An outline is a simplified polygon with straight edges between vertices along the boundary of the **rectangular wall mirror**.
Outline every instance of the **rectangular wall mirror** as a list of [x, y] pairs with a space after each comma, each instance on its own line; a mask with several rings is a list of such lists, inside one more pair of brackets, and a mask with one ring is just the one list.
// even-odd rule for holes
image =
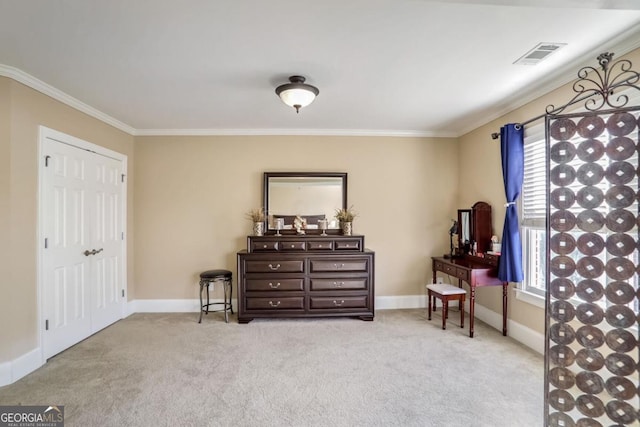
[[267, 215], [267, 230], [275, 230], [276, 218], [282, 219], [283, 231], [293, 230], [293, 220], [297, 215], [306, 220], [307, 224], [307, 230], [319, 230], [319, 220], [327, 219], [328, 230], [339, 230], [339, 224], [334, 217], [336, 209], [347, 208], [347, 173], [321, 172], [264, 172], [263, 196], [264, 208]]

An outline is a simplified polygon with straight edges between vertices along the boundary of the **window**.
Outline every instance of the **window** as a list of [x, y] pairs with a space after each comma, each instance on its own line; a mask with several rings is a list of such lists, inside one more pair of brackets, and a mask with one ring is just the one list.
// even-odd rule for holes
[[523, 248], [523, 266], [524, 280], [521, 284], [521, 290], [544, 297], [545, 290], [546, 252], [546, 235], [545, 231], [546, 223], [546, 176], [545, 129], [544, 122], [530, 127], [525, 128], [524, 145], [524, 178], [521, 199], [521, 233]]

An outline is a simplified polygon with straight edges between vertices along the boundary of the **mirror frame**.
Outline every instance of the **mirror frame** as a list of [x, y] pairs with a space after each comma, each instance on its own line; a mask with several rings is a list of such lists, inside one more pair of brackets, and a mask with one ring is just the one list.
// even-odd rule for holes
[[[264, 172], [263, 179], [263, 204], [264, 212], [269, 216], [269, 184], [271, 178], [293, 177], [296, 178], [307, 178], [311, 177], [316, 178], [320, 178], [324, 177], [331, 178], [340, 178], [342, 183], [342, 198], [341, 196], [342, 210], [347, 208], [347, 172]], [[265, 227], [267, 234], [271, 234], [275, 233], [275, 229], [269, 227], [268, 219], [266, 222]], [[304, 231], [308, 234], [320, 234], [322, 230], [316, 229], [308, 229]], [[325, 233], [332, 234], [338, 234], [341, 230], [337, 228], [335, 229], [327, 229]], [[280, 234], [296, 234], [295, 230], [285, 229], [287, 230], [280, 230]]]

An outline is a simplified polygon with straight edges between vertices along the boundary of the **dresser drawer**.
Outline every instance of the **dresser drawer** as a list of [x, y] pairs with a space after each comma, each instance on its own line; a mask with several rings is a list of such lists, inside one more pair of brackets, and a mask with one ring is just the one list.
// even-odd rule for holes
[[326, 240], [328, 241], [309, 241], [307, 245], [307, 249], [311, 251], [314, 250], [333, 250], [334, 246], [334, 242], [330, 240]]
[[279, 250], [284, 251], [305, 251], [306, 249], [306, 242], [302, 241], [281, 241], [279, 245]]
[[469, 270], [461, 268], [456, 268], [455, 276], [465, 281], [469, 281]]
[[434, 269], [437, 271], [442, 271], [444, 266], [444, 264], [442, 262], [438, 261], [434, 261]]
[[244, 289], [247, 291], [304, 291], [304, 278], [296, 278], [294, 279], [246, 279]]
[[456, 267], [452, 265], [448, 264], [442, 264], [442, 266], [441, 271], [442, 271], [447, 274], [452, 276], [456, 276]]
[[300, 296], [301, 297], [274, 297], [270, 298], [264, 297], [250, 297], [246, 298], [246, 306], [247, 310], [304, 310], [304, 297]]
[[341, 259], [310, 259], [310, 269], [312, 273], [319, 272], [364, 272], [368, 271], [368, 258], [355, 258], [353, 259], [343, 258]]
[[279, 246], [279, 241], [251, 241], [250, 248], [250, 252], [271, 251], [277, 251]]
[[367, 308], [368, 304], [368, 298], [365, 294], [361, 296], [349, 296], [327, 297], [310, 297], [310, 308], [313, 309], [325, 310], [330, 309], [332, 310], [339, 309]]
[[245, 263], [245, 271], [248, 273], [275, 272], [285, 272], [304, 273], [304, 259], [298, 260], [247, 260]]
[[314, 291], [335, 290], [363, 290], [367, 289], [367, 278], [357, 278], [353, 279], [310, 279], [310, 290]]
[[357, 239], [340, 239], [342, 240], [337, 240], [335, 243], [335, 249], [338, 250], [355, 250], [359, 251], [362, 249], [361, 246], [361, 240]]

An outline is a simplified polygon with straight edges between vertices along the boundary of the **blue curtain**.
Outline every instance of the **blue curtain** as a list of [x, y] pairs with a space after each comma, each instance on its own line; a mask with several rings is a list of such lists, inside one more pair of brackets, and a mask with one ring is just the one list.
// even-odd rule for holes
[[524, 132], [522, 126], [515, 124], [507, 124], [501, 128], [501, 152], [503, 176], [506, 197], [507, 201], [504, 227], [502, 237], [501, 256], [498, 271], [498, 279], [507, 282], [519, 282], [523, 281], [522, 258], [522, 249], [516, 201], [520, 194], [522, 188], [524, 167]]

